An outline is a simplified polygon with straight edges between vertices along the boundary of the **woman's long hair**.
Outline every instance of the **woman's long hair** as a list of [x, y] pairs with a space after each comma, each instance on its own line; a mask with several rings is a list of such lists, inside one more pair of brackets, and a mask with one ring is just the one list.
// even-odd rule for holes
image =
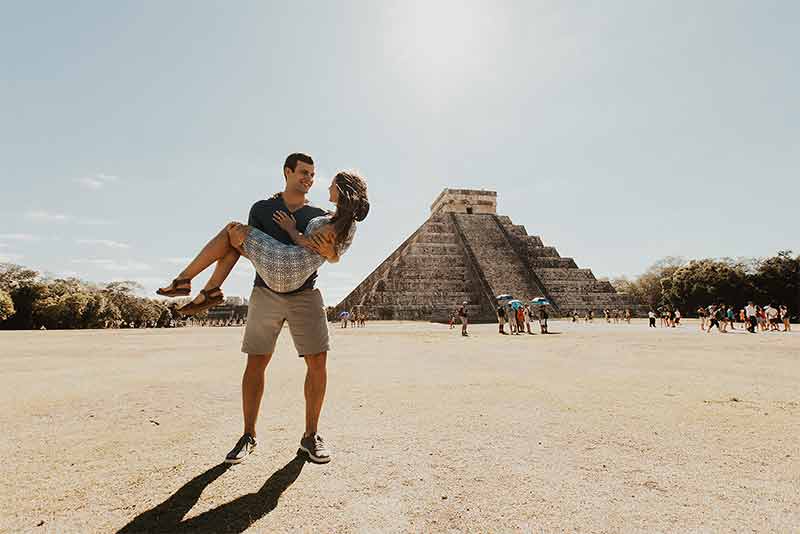
[[369, 212], [370, 206], [367, 195], [367, 188], [365, 179], [353, 171], [340, 171], [334, 178], [334, 183], [339, 193], [336, 210], [331, 219], [331, 223], [335, 234], [335, 245], [337, 249], [345, 242], [355, 221], [363, 221]]

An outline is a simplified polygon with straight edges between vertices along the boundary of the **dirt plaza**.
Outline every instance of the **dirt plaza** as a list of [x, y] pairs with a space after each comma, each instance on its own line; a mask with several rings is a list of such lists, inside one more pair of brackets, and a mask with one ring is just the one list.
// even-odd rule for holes
[[220, 463], [241, 432], [240, 383], [245, 358], [239, 352], [241, 328], [0, 332], [0, 421], [4, 430], [0, 444], [4, 456], [0, 532], [464, 532], [746, 532], [794, 531], [800, 524], [800, 333], [703, 334], [691, 320], [677, 329], [648, 329], [645, 321], [609, 325], [597, 320], [592, 324], [552, 321], [553, 335], [498, 336], [496, 325], [472, 325], [469, 339], [444, 325], [407, 322], [375, 322], [362, 329], [332, 327], [328, 390], [319, 430], [333, 451], [333, 462], [320, 467], [295, 456], [303, 425], [303, 362], [296, 357], [286, 329], [269, 368], [256, 452], [243, 463], [232, 467]]

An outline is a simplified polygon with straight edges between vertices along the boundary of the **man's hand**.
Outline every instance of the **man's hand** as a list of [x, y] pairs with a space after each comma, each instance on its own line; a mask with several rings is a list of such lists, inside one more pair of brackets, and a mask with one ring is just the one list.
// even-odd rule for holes
[[292, 215], [282, 211], [276, 211], [273, 215], [273, 219], [282, 229], [288, 233], [291, 233], [292, 231], [296, 231], [296, 220]]

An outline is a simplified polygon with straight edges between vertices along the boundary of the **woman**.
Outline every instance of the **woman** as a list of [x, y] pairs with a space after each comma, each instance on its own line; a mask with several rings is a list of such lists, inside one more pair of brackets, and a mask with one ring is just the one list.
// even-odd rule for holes
[[[220, 287], [233, 268], [240, 255], [247, 257], [270, 289], [280, 293], [286, 293], [297, 289], [326, 261], [337, 262], [352, 242], [357, 222], [364, 221], [369, 211], [366, 182], [357, 173], [341, 171], [335, 176], [329, 189], [330, 201], [336, 204], [336, 211], [332, 214], [314, 218], [308, 224], [305, 235], [298, 232], [294, 217], [284, 212], [275, 213], [274, 220], [289, 235], [296, 245], [287, 245], [258, 229], [236, 222], [229, 223], [207, 244], [193, 261], [166, 287], [158, 289], [157, 294], [168, 297], [186, 296], [191, 293], [191, 280], [213, 263], [217, 263], [217, 267], [204, 288], [196, 298], [177, 310], [182, 315], [194, 315], [223, 302], [224, 297]], [[328, 252], [325, 257], [319, 253], [325, 249], [326, 243]]]

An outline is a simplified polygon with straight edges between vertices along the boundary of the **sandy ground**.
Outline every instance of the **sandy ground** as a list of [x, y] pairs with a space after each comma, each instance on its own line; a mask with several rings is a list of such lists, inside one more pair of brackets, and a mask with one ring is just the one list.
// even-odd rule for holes
[[256, 453], [245, 462], [229, 469], [219, 464], [241, 432], [239, 387], [244, 359], [238, 352], [242, 331], [238, 328], [126, 331], [0, 332], [0, 408], [2, 467], [0, 532], [208, 531], [213, 532], [676, 532], [787, 532], [800, 530], [800, 334], [700, 334], [694, 322], [677, 329], [649, 329], [639, 321], [629, 325], [551, 323], [559, 335], [500, 337], [492, 324], [472, 327], [473, 337], [463, 338], [445, 326], [420, 323], [370, 323], [366, 329], [332, 329], [334, 348], [329, 360], [329, 388], [321, 428], [335, 455], [326, 467], [306, 463], [295, 455], [303, 424], [303, 362], [295, 356], [286, 330], [269, 370]]

